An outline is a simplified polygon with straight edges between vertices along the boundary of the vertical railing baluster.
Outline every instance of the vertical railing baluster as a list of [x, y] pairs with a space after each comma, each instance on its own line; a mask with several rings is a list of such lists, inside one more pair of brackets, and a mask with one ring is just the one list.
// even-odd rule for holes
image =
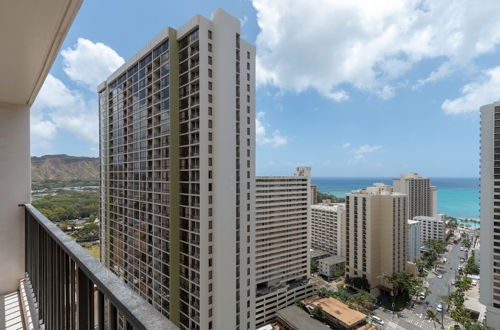
[[52, 249], [53, 245], [50, 236], [47, 235], [47, 250], [48, 270], [48, 274], [47, 278], [48, 282], [48, 298], [46, 306], [47, 312], [48, 313], [47, 320], [47, 329], [53, 329], [53, 301], [54, 303], [53, 296], [53, 253]]
[[88, 280], [88, 285], [89, 289], [88, 293], [89, 297], [88, 299], [89, 301], [89, 316], [91, 330], [95, 328], [95, 302], [94, 285], [92, 281]]
[[105, 328], [105, 317], [104, 313], [105, 309], [105, 302], [104, 295], [99, 289], [98, 292], [98, 329], [100, 330], [104, 330]]
[[78, 319], [78, 330], [86, 330], [90, 329], [89, 310], [89, 304], [90, 306], [89, 297], [89, 288], [90, 288], [88, 279], [84, 272], [80, 269], [78, 269], [78, 300], [77, 304], [78, 312], [77, 311]]
[[65, 290], [64, 297], [64, 328], [70, 330], [71, 328], [70, 315], [71, 311], [70, 296], [70, 282], [69, 257], [65, 252], [64, 255], [64, 292]]
[[47, 234], [43, 229], [41, 234], [42, 240], [41, 248], [42, 254], [42, 261], [41, 265], [43, 278], [42, 281], [41, 294], [42, 298], [41, 303], [41, 308], [43, 308], [42, 317], [43, 317], [43, 321], [46, 325], [47, 319], [47, 308], [46, 310], [47, 302], [47, 291], [48, 287], [47, 272], [48, 267], [47, 262], [47, 242], [46, 238]]
[[[75, 243], [68, 240], [54, 225], [31, 206], [27, 204], [24, 221], [25, 231], [25, 272], [31, 285], [38, 311], [38, 317], [42, 322], [44, 329], [51, 330], [84, 330], [105, 329], [116, 330], [117, 328], [130, 330], [137, 329], [151, 329], [151, 326], [143, 326], [143, 320], [139, 321], [133, 309], [129, 310], [130, 304], [123, 303], [127, 299], [117, 299], [117, 297], [130, 296], [135, 300], [141, 297], [134, 295], [133, 291], [123, 295], [129, 289], [122, 283], [115, 283], [123, 286], [119, 290], [115, 288], [115, 284], [108, 286], [110, 276], [114, 275], [94, 260], [89, 259]], [[146, 315], [153, 315], [157, 312], [152, 309]], [[171, 327], [161, 327], [166, 329]]]
[[76, 313], [76, 275], [75, 271], [76, 267], [75, 263], [71, 258], [70, 260], [70, 313], [70, 321], [71, 325], [70, 329], [77, 329], [76, 320], [77, 320]]
[[110, 330], [117, 330], [117, 310], [113, 303], [110, 300], [108, 304], [109, 306], [109, 315], [108, 319], [109, 327]]

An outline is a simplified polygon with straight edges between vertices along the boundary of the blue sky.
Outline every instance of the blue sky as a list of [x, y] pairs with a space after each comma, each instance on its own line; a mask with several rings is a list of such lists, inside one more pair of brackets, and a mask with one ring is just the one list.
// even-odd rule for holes
[[96, 85], [166, 26], [178, 27], [195, 14], [209, 15], [218, 6], [242, 20], [242, 37], [257, 46], [257, 175], [289, 174], [298, 165], [312, 165], [314, 176], [333, 176], [342, 177], [395, 176], [402, 172], [416, 172], [433, 177], [466, 177], [479, 176], [479, 106], [500, 99], [500, 22], [491, 13], [500, 11], [500, 1], [484, 0], [480, 7], [472, 0], [440, 0], [416, 1], [390, 0], [374, 5], [373, 1], [299, 0], [175, 1], [111, 1], [85, 0], [32, 110], [32, 155], [61, 153], [98, 156]]

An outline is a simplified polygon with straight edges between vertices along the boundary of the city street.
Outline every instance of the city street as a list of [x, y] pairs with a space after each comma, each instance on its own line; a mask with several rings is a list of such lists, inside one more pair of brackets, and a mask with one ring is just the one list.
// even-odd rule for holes
[[[385, 329], [396, 329], [400, 328], [413, 330], [422, 329], [434, 329], [434, 325], [432, 321], [427, 319], [426, 311], [431, 308], [437, 315], [438, 319], [441, 320], [441, 313], [436, 312], [436, 306], [441, 303], [443, 306], [444, 320], [445, 328], [454, 323], [446, 313], [447, 306], [442, 301], [440, 297], [448, 295], [450, 291], [454, 289], [451, 283], [455, 278], [456, 273], [460, 264], [460, 257], [465, 257], [465, 252], [460, 250], [460, 244], [455, 245], [448, 245], [449, 251], [442, 256], [448, 259], [445, 264], [441, 266], [440, 274], [443, 276], [440, 280], [432, 271], [424, 281], [424, 284], [428, 284], [428, 288], [431, 292], [426, 298], [423, 303], [417, 304], [411, 309], [406, 309], [398, 313], [394, 313], [380, 309], [376, 310], [376, 314], [386, 320]], [[440, 329], [440, 325], [435, 323], [436, 329]]]

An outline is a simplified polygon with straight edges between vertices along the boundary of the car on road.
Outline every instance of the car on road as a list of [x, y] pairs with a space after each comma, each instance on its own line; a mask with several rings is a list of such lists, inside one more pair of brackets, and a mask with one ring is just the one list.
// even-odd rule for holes
[[472, 280], [471, 284], [474, 286], [476, 286], [478, 284], [477, 280]]
[[456, 283], [456, 281], [454, 280], [452, 280], [451, 285], [453, 285], [453, 287]]
[[372, 322], [380, 325], [384, 325], [384, 321], [380, 318], [376, 316], [372, 316], [371, 318]]
[[443, 311], [442, 304], [438, 304], [436, 308], [436, 310], [439, 314], [440, 313]]
[[438, 278], [440, 279], [444, 277], [443, 276], [442, 274], [438, 274], [437, 277]]
[[461, 257], [460, 259], [460, 263], [461, 261], [463, 263], [465, 260], [465, 258]]

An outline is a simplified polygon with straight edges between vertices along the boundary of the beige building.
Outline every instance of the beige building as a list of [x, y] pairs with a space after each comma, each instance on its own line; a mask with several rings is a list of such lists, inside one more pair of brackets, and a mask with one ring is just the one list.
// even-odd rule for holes
[[310, 275], [309, 255], [310, 251], [310, 212], [309, 208], [310, 194], [310, 175], [311, 169], [307, 167], [299, 167], [292, 176], [265, 176], [256, 178], [256, 250], [255, 255], [257, 295], [256, 302], [256, 324], [259, 325], [274, 319], [276, 311], [293, 303], [297, 300], [312, 294], [312, 287], [308, 282]]
[[322, 204], [311, 205], [311, 245], [313, 249], [318, 249], [329, 253], [332, 255], [344, 255], [342, 244], [342, 227], [343, 217], [345, 217], [345, 204], [341, 203], [336, 204], [322, 203]]
[[408, 195], [408, 219], [412, 219], [416, 216], [437, 216], [437, 189], [435, 186], [431, 186], [430, 182], [430, 178], [419, 176], [418, 173], [407, 173], [400, 175], [400, 178], [393, 179], [393, 183], [394, 191]]
[[481, 223], [480, 238], [480, 302], [486, 306], [486, 324], [493, 329], [500, 329], [500, 206], [500, 102], [481, 106], [481, 120], [480, 187], [480, 219]]
[[178, 29], [166, 28], [99, 86], [101, 176], [102, 261], [115, 273], [182, 329], [255, 329], [254, 205], [255, 149], [255, 48], [240, 38], [240, 21], [218, 8], [210, 19], [197, 15]]
[[379, 288], [387, 287], [386, 283], [383, 283], [382, 276], [406, 272], [407, 226], [407, 195], [392, 191], [393, 187], [380, 184], [361, 190], [354, 191], [346, 195], [345, 239], [346, 253], [346, 277], [358, 277], [367, 279], [372, 293], [377, 294]]

